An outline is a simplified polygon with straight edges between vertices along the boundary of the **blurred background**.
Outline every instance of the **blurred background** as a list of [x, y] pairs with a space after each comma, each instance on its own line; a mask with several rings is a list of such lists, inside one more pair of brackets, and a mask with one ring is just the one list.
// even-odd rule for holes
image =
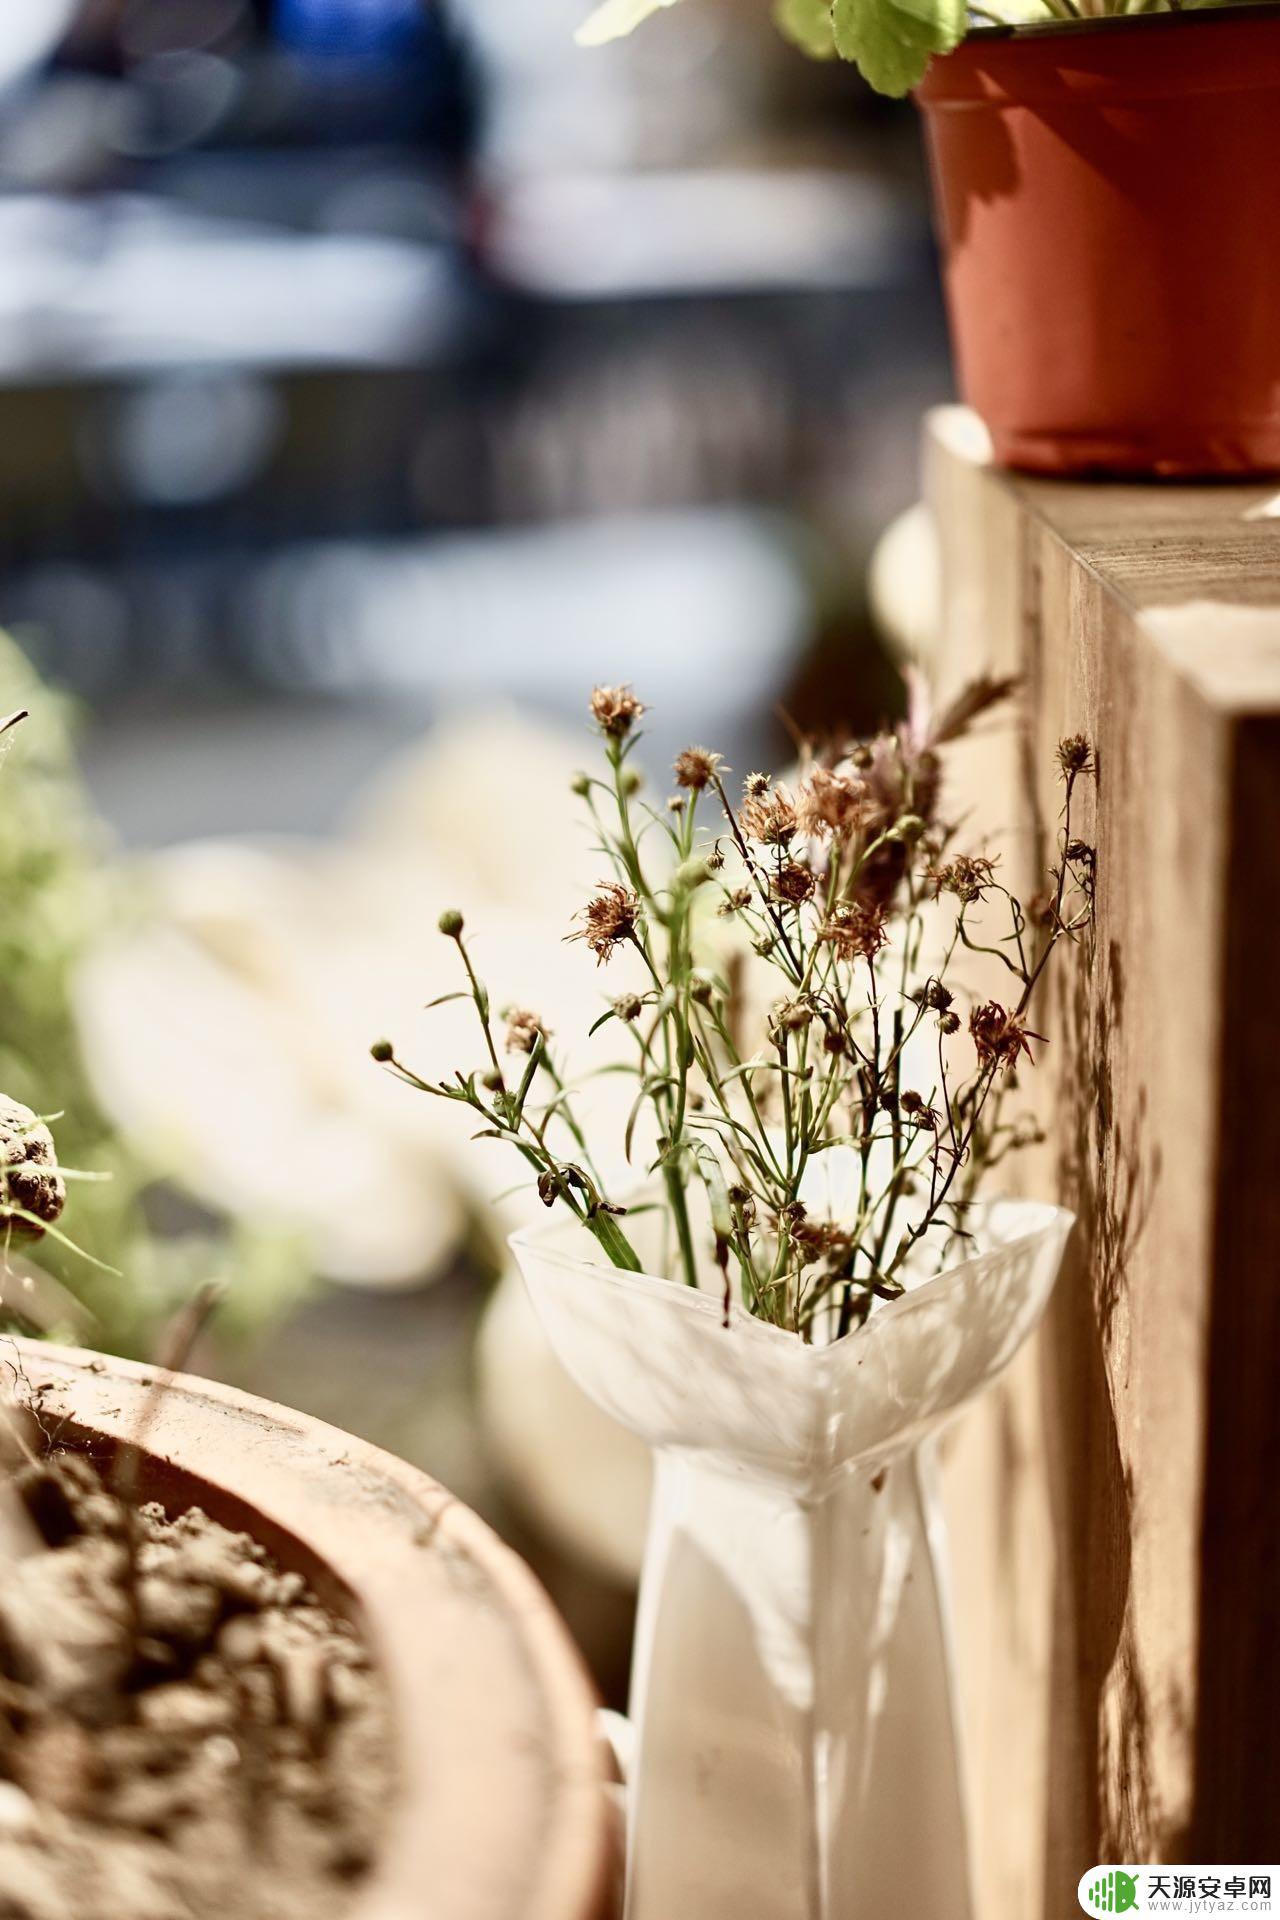
[[0, 1087], [58, 1122], [63, 1160], [112, 1179], [75, 1185], [66, 1225], [77, 1243], [10, 1252], [1, 1302], [11, 1324], [146, 1353], [175, 1302], [213, 1274], [228, 1298], [198, 1365], [384, 1443], [438, 1475], [527, 1553], [571, 1622], [611, 1700], [622, 1696], [645, 1467], [558, 1378], [503, 1267], [510, 1171], [369, 1063], [368, 1042], [383, 1032], [469, 1065], [460, 1028], [426, 1029], [421, 1003], [454, 984], [433, 923], [443, 905], [464, 906], [502, 992], [584, 1031], [601, 993], [586, 954], [561, 936], [594, 871], [568, 795], [593, 682], [632, 680], [651, 708], [644, 754], [655, 775], [690, 740], [717, 746], [738, 772], [786, 760], [789, 725], [873, 727], [901, 698], [867, 601], [872, 546], [915, 497], [918, 416], [949, 392], [943, 325], [913, 110], [872, 97], [849, 68], [808, 63], [773, 34], [765, 0], [684, 0], [628, 41], [588, 54], [572, 43], [583, 0], [4, 0], [0, 13], [0, 625], [0, 706], [33, 710], [0, 775]]

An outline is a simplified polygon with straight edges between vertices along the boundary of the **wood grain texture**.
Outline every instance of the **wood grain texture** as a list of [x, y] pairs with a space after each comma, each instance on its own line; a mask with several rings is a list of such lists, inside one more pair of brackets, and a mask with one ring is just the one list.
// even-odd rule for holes
[[1048, 1054], [1032, 1085], [1048, 1142], [1020, 1166], [1019, 1182], [1076, 1208], [1080, 1221], [1045, 1328], [1004, 1389], [959, 1433], [948, 1463], [984, 1920], [1066, 1920], [1080, 1874], [1098, 1861], [1273, 1859], [1280, 1801], [1280, 1665], [1271, 1648], [1280, 1599], [1276, 1467], [1280, 1454], [1280, 965], [1280, 527], [1272, 489], [1069, 486], [996, 473], [979, 457], [969, 417], [945, 409], [926, 432], [927, 490], [942, 537], [946, 610], [940, 675], [947, 686], [986, 666], [1023, 675], [1020, 723], [975, 743], [958, 769], [956, 800], [973, 808], [971, 832], [1001, 835], [1006, 866], [1024, 888], [1054, 851], [1058, 802], [1052, 751], [1063, 735], [1084, 731], [1096, 745], [1098, 777], [1081, 830], [1099, 849], [1096, 928], [1050, 984]]

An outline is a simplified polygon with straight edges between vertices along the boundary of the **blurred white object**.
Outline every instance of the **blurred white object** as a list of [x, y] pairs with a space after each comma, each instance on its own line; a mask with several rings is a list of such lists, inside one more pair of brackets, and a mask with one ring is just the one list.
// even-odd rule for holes
[[[608, 997], [637, 984], [623, 954], [603, 973], [584, 946], [563, 939], [600, 869], [571, 789], [580, 741], [492, 709], [442, 726], [379, 776], [337, 842], [207, 842], [178, 846], [146, 860], [152, 909], [144, 925], [93, 958], [77, 984], [85, 1056], [105, 1111], [183, 1186], [217, 1212], [287, 1224], [306, 1237], [317, 1272], [366, 1288], [414, 1285], [447, 1269], [474, 1223], [494, 1238], [543, 1214], [524, 1191], [499, 1199], [520, 1169], [497, 1143], [473, 1144], [471, 1115], [397, 1083], [369, 1059], [370, 1041], [387, 1034], [414, 1069], [436, 1078], [477, 1061], [482, 1050], [470, 1001], [425, 1011], [424, 1002], [459, 985], [456, 951], [435, 924], [443, 906], [465, 909], [470, 947], [490, 987], [495, 1012], [511, 1000], [538, 1010], [570, 1072], [582, 1064], [587, 1028]], [[600, 1413], [559, 1367], [512, 1269], [486, 1313], [478, 1350], [480, 1412], [511, 1493], [566, 1551], [620, 1582], [635, 1580], [642, 1550], [650, 1478], [647, 1449]], [[604, 1140], [621, 1141], [633, 1089], [614, 1073], [584, 1086], [578, 1108]], [[593, 1064], [620, 1057], [629, 1040], [613, 1022], [590, 1043]], [[623, 1184], [632, 1175], [604, 1157], [604, 1176]]]
[[673, 4], [675, 0], [604, 0], [594, 9], [574, 36], [577, 44], [584, 46], [598, 46], [627, 35], [659, 8]]
[[482, 1323], [476, 1354], [479, 1403], [487, 1440], [506, 1487], [535, 1522], [572, 1557], [617, 1582], [634, 1584], [642, 1562], [652, 1479], [648, 1447], [606, 1415], [570, 1378], [550, 1347], [517, 1269], [511, 1266], [496, 1289]]
[[[662, 736], [659, 747], [676, 751], [708, 726], [730, 736], [768, 710], [812, 624], [811, 589], [781, 528], [765, 514], [724, 507], [638, 513], [401, 542], [334, 541], [291, 546], [262, 571], [246, 631], [268, 634], [281, 684], [291, 684], [297, 658], [306, 658], [309, 682], [333, 694], [380, 692], [445, 700], [510, 700], [524, 706], [582, 711], [584, 661], [606, 660], [610, 678], [640, 677], [658, 728], [678, 726], [684, 738]], [[590, 756], [590, 738], [578, 733], [577, 762]], [[464, 789], [469, 804], [485, 783], [474, 777]], [[479, 746], [480, 760], [496, 766], [495, 751]]]
[[905, 510], [886, 528], [873, 551], [868, 572], [868, 592], [873, 619], [899, 658], [927, 665], [936, 655], [941, 629], [941, 561], [936, 527], [930, 509], [922, 502]]
[[[511, 1001], [533, 1007], [548, 1023], [571, 1073], [595, 1012], [632, 984], [624, 955], [602, 976], [585, 948], [563, 938], [599, 872], [571, 790], [577, 744], [499, 713], [444, 725], [386, 776], [337, 842], [206, 842], [174, 847], [145, 862], [153, 909], [145, 925], [93, 957], [78, 981], [78, 1009], [87, 1062], [105, 1111], [184, 1187], [220, 1213], [274, 1220], [306, 1235], [317, 1270], [333, 1280], [376, 1286], [413, 1285], [442, 1271], [455, 1256], [471, 1221], [484, 1221], [495, 1241], [540, 1208], [524, 1194], [494, 1201], [519, 1172], [496, 1146], [486, 1156], [457, 1107], [397, 1084], [369, 1060], [369, 1043], [386, 1034], [414, 1069], [437, 1079], [478, 1060], [482, 1048], [469, 1001], [426, 1010], [425, 1002], [459, 987], [456, 952], [435, 925], [442, 907], [461, 904], [470, 918], [472, 950], [489, 983], [495, 1011]], [[584, 1088], [579, 1106], [609, 1138], [621, 1139], [629, 1097], [621, 1076], [605, 1075]], [[592, 1044], [593, 1065], [617, 1056], [625, 1037], [608, 1028]]]
[[79, 8], [80, 0], [5, 0], [0, 9], [0, 90], [7, 88], [27, 75], [54, 51]]
[[234, 220], [166, 204], [155, 196], [124, 193], [97, 194], [89, 201], [43, 193], [0, 197], [0, 374], [15, 380], [74, 369], [119, 373], [193, 365], [415, 366], [452, 331], [459, 313], [450, 264], [439, 250], [377, 235], [287, 232], [250, 219]]
[[486, 236], [487, 258], [503, 277], [550, 297], [580, 299], [685, 294], [702, 290], [857, 289], [886, 285], [910, 271], [909, 229], [901, 198], [886, 182], [844, 171], [735, 169], [721, 167], [676, 172], [652, 169], [632, 175], [597, 173], [532, 174], [496, 198]]

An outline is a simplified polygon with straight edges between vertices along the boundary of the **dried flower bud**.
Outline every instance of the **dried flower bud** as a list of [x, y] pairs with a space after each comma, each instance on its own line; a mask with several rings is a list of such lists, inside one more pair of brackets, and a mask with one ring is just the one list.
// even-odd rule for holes
[[714, 779], [721, 762], [721, 756], [701, 747], [688, 747], [679, 754], [674, 764], [674, 774], [678, 786], [697, 792], [703, 791]]
[[926, 823], [919, 815], [908, 814], [899, 818], [888, 831], [886, 837], [889, 841], [907, 845], [914, 844], [926, 831]]
[[915, 1090], [906, 1090], [901, 1095], [900, 1104], [902, 1112], [918, 1127], [926, 1131], [935, 1131], [937, 1126], [937, 1114], [930, 1104]]
[[761, 958], [768, 958], [773, 951], [775, 943], [772, 937], [767, 935], [762, 935], [752, 942], [753, 951]]
[[856, 901], [837, 904], [819, 932], [818, 939], [833, 946], [841, 959], [850, 962], [860, 957], [870, 960], [886, 942], [885, 914], [882, 908]]
[[770, 1031], [775, 1035], [800, 1032], [807, 1028], [813, 1018], [813, 1009], [804, 1000], [780, 1000], [772, 1006], [769, 1017]]
[[694, 1001], [703, 1006], [710, 1005], [716, 990], [715, 976], [705, 969], [697, 968], [690, 973], [690, 993]]
[[394, 1057], [394, 1051], [392, 1043], [386, 1039], [380, 1039], [371, 1044], [370, 1051], [371, 1056], [375, 1062], [382, 1063], [390, 1062]]
[[620, 788], [625, 797], [634, 797], [639, 791], [643, 784], [643, 775], [637, 767], [629, 765], [622, 770], [619, 779]]
[[952, 894], [966, 905], [982, 899], [994, 879], [995, 861], [989, 858], [959, 855], [942, 867], [931, 869], [927, 876], [933, 885], [935, 898], [939, 898], [944, 892]]
[[749, 1227], [754, 1224], [757, 1213], [756, 1200], [748, 1188], [736, 1183], [728, 1188], [727, 1196], [731, 1205], [738, 1213], [743, 1225]]
[[707, 866], [710, 871], [714, 873], [718, 872], [723, 868], [725, 859], [722, 849], [717, 843], [705, 856]]
[[55, 1145], [49, 1129], [30, 1108], [0, 1094], [0, 1228], [39, 1237], [62, 1213], [66, 1196], [65, 1182], [58, 1166]]
[[617, 945], [636, 936], [640, 903], [637, 894], [616, 882], [603, 884], [600, 893], [593, 898], [579, 916], [585, 923], [580, 931], [567, 937], [571, 939], [583, 939], [596, 955], [598, 964], [608, 961]]
[[560, 1179], [558, 1174], [551, 1170], [545, 1170], [539, 1174], [536, 1185], [539, 1198], [546, 1207], [552, 1207], [560, 1192]]
[[744, 796], [749, 799], [763, 796], [768, 790], [771, 783], [771, 776], [762, 772], [754, 772], [749, 774], [744, 782]]
[[790, 862], [771, 876], [770, 890], [774, 899], [785, 905], [799, 907], [812, 897], [817, 883], [816, 877], [810, 868], [797, 862]]
[[462, 913], [455, 909], [447, 909], [439, 915], [438, 925], [439, 931], [447, 937], [458, 939], [463, 930], [464, 924]]
[[1033, 1061], [1029, 1039], [1043, 1039], [1042, 1035], [1031, 1033], [1027, 1028], [1023, 1016], [991, 1000], [972, 1010], [969, 1020], [969, 1029], [977, 1051], [980, 1067], [997, 1066], [1007, 1073], [1013, 1070], [1022, 1055]]
[[944, 1035], [952, 1035], [958, 1031], [961, 1023], [959, 1017], [956, 1013], [948, 1011], [941, 1014], [938, 1020], [938, 1027]]
[[921, 986], [913, 990], [909, 997], [924, 1010], [944, 1012], [953, 1005], [954, 996], [941, 980], [936, 977], [932, 977]]
[[752, 895], [749, 888], [741, 887], [725, 895], [716, 911], [723, 917], [727, 917], [750, 905]]
[[765, 845], [786, 846], [795, 834], [798, 824], [795, 806], [785, 786], [755, 790], [751, 782], [764, 776], [753, 776], [747, 783], [740, 819], [743, 830], [750, 837]]
[[1094, 766], [1091, 744], [1085, 735], [1078, 734], [1061, 740], [1057, 750], [1057, 758], [1063, 774], [1067, 776], [1091, 772]]
[[508, 1051], [531, 1054], [540, 1040], [544, 1046], [552, 1035], [538, 1015], [526, 1009], [512, 1008], [507, 1010], [506, 1019], [505, 1045]]
[[591, 779], [585, 772], [576, 773], [570, 783], [570, 790], [574, 796], [584, 799], [588, 797], [591, 789]]
[[823, 837], [840, 838], [858, 829], [866, 819], [870, 803], [869, 791], [865, 782], [823, 767], [816, 767], [798, 792], [797, 809], [800, 826], [807, 838]]
[[639, 996], [632, 994], [626, 994], [614, 999], [611, 1004], [616, 1017], [625, 1023], [630, 1023], [638, 1018], [642, 1010], [643, 1004]]
[[673, 875], [673, 892], [687, 894], [710, 881], [711, 873], [705, 857], [696, 854], [682, 862]]
[[484, 1089], [491, 1093], [503, 1092], [505, 1084], [502, 1075], [496, 1070], [491, 1068], [483, 1074], [481, 1083]]
[[685, 810], [686, 802], [683, 795], [676, 794], [669, 797], [666, 803], [667, 811], [676, 815], [682, 814]]
[[628, 734], [637, 718], [646, 710], [627, 685], [617, 687], [599, 686], [594, 689], [590, 702], [591, 716], [604, 734], [616, 738], [621, 738]]

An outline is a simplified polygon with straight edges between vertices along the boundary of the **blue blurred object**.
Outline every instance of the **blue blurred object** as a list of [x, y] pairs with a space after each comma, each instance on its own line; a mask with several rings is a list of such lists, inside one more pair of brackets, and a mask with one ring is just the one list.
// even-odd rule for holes
[[276, 36], [283, 44], [298, 52], [351, 59], [380, 61], [417, 48], [425, 37], [426, 22], [424, 0], [276, 0], [273, 23]]

